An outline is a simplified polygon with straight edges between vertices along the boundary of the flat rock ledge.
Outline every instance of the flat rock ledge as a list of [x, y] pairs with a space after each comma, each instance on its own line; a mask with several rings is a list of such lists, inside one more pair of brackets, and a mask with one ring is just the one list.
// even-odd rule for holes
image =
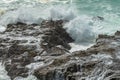
[[11, 80], [13, 80], [17, 77], [20, 76], [24, 78], [32, 74], [38, 78], [38, 80], [98, 80], [98, 78], [101, 80], [120, 80], [120, 63], [119, 65], [120, 59], [120, 31], [117, 31], [113, 36], [103, 35], [99, 35], [97, 39], [96, 40], [96, 44], [92, 46], [86, 50], [80, 51], [76, 51], [72, 53], [69, 52], [71, 46], [68, 44], [75, 41], [69, 36], [69, 35], [63, 27], [63, 26], [66, 22], [67, 21], [59, 20], [55, 21], [51, 20], [44, 20], [40, 25], [36, 24], [30, 24], [30, 25], [23, 23], [19, 22], [15, 24], [8, 24], [5, 32], [0, 33], [0, 59], [5, 67], [6, 71], [8, 72], [8, 76], [10, 76]]

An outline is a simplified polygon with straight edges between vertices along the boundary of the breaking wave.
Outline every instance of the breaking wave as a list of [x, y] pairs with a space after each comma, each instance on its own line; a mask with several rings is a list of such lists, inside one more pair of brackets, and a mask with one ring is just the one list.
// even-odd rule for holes
[[[88, 46], [88, 44], [93, 44], [98, 34], [112, 34], [116, 31], [120, 29], [119, 24], [120, 18], [118, 14], [114, 14], [110, 12], [108, 14], [104, 9], [103, 12], [101, 10], [102, 15], [102, 17], [100, 13], [100, 16], [95, 14], [96, 15], [90, 15], [94, 13], [92, 13], [90, 12], [88, 4], [92, 3], [92, 0], [86, 0], [87, 2], [86, 2], [80, 6], [75, 9], [76, 8], [75, 3], [71, 4], [71, 0], [70, 2], [65, 0], [62, 1], [58, 0], [50, 0], [49, 2], [42, 0], [32, 0], [34, 1], [28, 0], [22, 0], [19, 2], [20, 0], [2, 0], [0, 8], [0, 32], [4, 32], [6, 28], [6, 25], [9, 24], [20, 22], [23, 22], [29, 24], [35, 23], [40, 24], [43, 20], [47, 20], [51, 19], [56, 20], [62, 19], [67, 21], [64, 26], [64, 27], [66, 30], [75, 41], [76, 45], [78, 42], [80, 46], [81, 45]], [[101, 8], [101, 9], [106, 8], [108, 12], [109, 11], [113, 9], [112, 8], [110, 5], [104, 6], [98, 5], [102, 7]], [[25, 79], [26, 80], [33, 80], [34, 76], [30, 76], [29, 78]], [[95, 9], [97, 8], [92, 7], [92, 10], [96, 10], [98, 13], [100, 12]], [[87, 12], [84, 10], [88, 10], [90, 14], [85, 14]], [[79, 0], [82, 2], [86, 1], [84, 0]], [[79, 2], [78, 0], [74, 0], [78, 2]], [[78, 12], [78, 8], [80, 8], [80, 9]], [[22, 7], [19, 6], [23, 5], [22, 6]], [[74, 47], [76, 46], [74, 45], [73, 45]], [[79, 47], [78, 44], [77, 46]], [[96, 0], [98, 1], [100, 0]], [[76, 50], [78, 50], [77, 48]], [[101, 80], [100, 78], [99, 80]]]

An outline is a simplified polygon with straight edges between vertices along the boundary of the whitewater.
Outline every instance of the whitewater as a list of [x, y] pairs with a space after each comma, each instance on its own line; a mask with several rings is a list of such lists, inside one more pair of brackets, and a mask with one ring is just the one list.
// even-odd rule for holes
[[[36, 23], [39, 24], [44, 20], [51, 20], [49, 19], [57, 20], [61, 20], [59, 19], [70, 21], [64, 25], [64, 27], [70, 35], [75, 41], [74, 43], [70, 43], [70, 44], [73, 48], [70, 50], [71, 52], [82, 49], [82, 50], [86, 49], [92, 45], [94, 44], [96, 37], [97, 39], [98, 34], [104, 34], [113, 35], [116, 31], [120, 29], [120, 11], [118, 11], [120, 8], [119, 6], [120, 0], [116, 0], [116, 2], [113, 1], [115, 0], [0, 0], [0, 32], [4, 32], [6, 29], [7, 24], [20, 22], [24, 22], [28, 24]], [[0, 73], [0, 80], [10, 80], [10, 78], [8, 77], [6, 77], [7, 72], [4, 69], [4, 65], [0, 66]], [[30, 75], [29, 77], [24, 79], [19, 77], [14, 80], [37, 80], [34, 76]]]

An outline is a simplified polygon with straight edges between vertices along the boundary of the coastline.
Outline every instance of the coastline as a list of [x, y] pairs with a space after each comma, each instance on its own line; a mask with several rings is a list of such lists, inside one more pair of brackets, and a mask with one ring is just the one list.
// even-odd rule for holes
[[[118, 65], [119, 59], [118, 54], [119, 56], [119, 44], [120, 32], [118, 31], [116, 32], [114, 36], [101, 35], [100, 34], [96, 40], [96, 44], [86, 50], [84, 50], [76, 51], [71, 53], [69, 52], [70, 46], [71, 45], [67, 44], [72, 41], [74, 41], [69, 36], [62, 28], [63, 21], [61, 20], [55, 21], [48, 20], [41, 22], [42, 27], [41, 27], [37, 24], [28, 25], [24, 23], [10, 24], [7, 27], [6, 31], [1, 34], [3, 35], [7, 33], [9, 37], [10, 38], [6, 37], [0, 38], [1, 42], [1, 47], [0, 51], [4, 54], [1, 54], [1, 59], [5, 66], [5, 68], [8, 72], [8, 74], [11, 78], [12, 80], [20, 76], [25, 77], [29, 75], [33, 75], [37, 77], [38, 79], [43, 80], [54, 80], [62, 80], [66, 79], [71, 80], [71, 79], [75, 80], [84, 79], [94, 79], [99, 78], [103, 80], [108, 78], [111, 79], [117, 76], [119, 68], [115, 68], [120, 65]], [[29, 41], [28, 42], [27, 37], [34, 36], [33, 40]], [[18, 38], [14, 38], [18, 36], [18, 37], [23, 36], [21, 37], [26, 36], [22, 39]], [[36, 41], [35, 38], [39, 38], [40, 41]], [[110, 74], [112, 70], [113, 74], [108, 75], [109, 72]], [[62, 31], [64, 34], [58, 34], [62, 32], [58, 31]], [[62, 38], [63, 39], [62, 41], [66, 41], [64, 42], [60, 42]], [[97, 70], [95, 69], [98, 69], [98, 74], [96, 74]], [[29, 30], [31, 31], [29, 32], [25, 32]], [[52, 40], [54, 42], [52, 42], [48, 40]], [[57, 37], [58, 35], [62, 37]], [[15, 39], [13, 41], [12, 37], [13, 38]], [[52, 30], [52, 34], [51, 36], [51, 32]], [[115, 75], [112, 77], [110, 76]], [[104, 77], [101, 76], [105, 75], [104, 76]], [[34, 32], [35, 29], [35, 34]], [[64, 35], [65, 37], [62, 36]], [[29, 44], [27, 43], [30, 42]], [[36, 42], [41, 42], [39, 43]], [[100, 68], [100, 73], [99, 71]], [[95, 72], [93, 71], [96, 70]], [[110, 72], [108, 71], [111, 70]]]

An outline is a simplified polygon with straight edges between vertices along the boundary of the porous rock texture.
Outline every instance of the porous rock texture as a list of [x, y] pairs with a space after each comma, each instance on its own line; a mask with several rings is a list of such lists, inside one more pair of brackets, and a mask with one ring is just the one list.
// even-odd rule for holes
[[[18, 22], [15, 24], [9, 24], [8, 23], [7, 28], [4, 32], [0, 33], [0, 58], [4, 65], [5, 65], [5, 69], [8, 71], [8, 75], [10, 76], [12, 80], [16, 77], [19, 76], [26, 77], [33, 73], [29, 73], [31, 69], [30, 65], [34, 63], [34, 64], [38, 63], [40, 64], [41, 62], [45, 64], [47, 64], [50, 59], [50, 62], [53, 58], [70, 52], [68, 50], [71, 48], [69, 44], [67, 44], [74, 41], [69, 35], [63, 27], [64, 22], [61, 20], [54, 21], [50, 20], [46, 20], [42, 22], [41, 25], [35, 24], [31, 24], [29, 25], [24, 23]], [[35, 64], [34, 66], [36, 66]], [[39, 64], [38, 66], [40, 66]]]
[[[63, 27], [64, 23], [66, 23], [66, 21], [60, 20], [55, 21], [51, 20], [45, 20], [40, 24], [42, 25], [34, 24], [30, 24], [30, 25], [23, 23], [19, 22], [15, 24], [8, 24], [5, 32], [0, 33], [0, 58], [3, 63], [5, 66], [6, 71], [8, 72], [8, 76], [10, 76], [11, 80], [19, 76], [23, 77], [27, 77], [27, 76], [32, 74], [38, 78], [38, 80], [120, 80], [120, 63], [119, 65], [120, 59], [120, 33], [118, 30], [113, 36], [103, 35], [99, 35], [96, 41], [95, 45], [92, 46], [86, 50], [76, 51], [71, 53], [69, 51], [71, 47], [69, 44], [70, 43], [74, 41], [69, 35]], [[33, 65], [32, 67], [29, 65]]]

